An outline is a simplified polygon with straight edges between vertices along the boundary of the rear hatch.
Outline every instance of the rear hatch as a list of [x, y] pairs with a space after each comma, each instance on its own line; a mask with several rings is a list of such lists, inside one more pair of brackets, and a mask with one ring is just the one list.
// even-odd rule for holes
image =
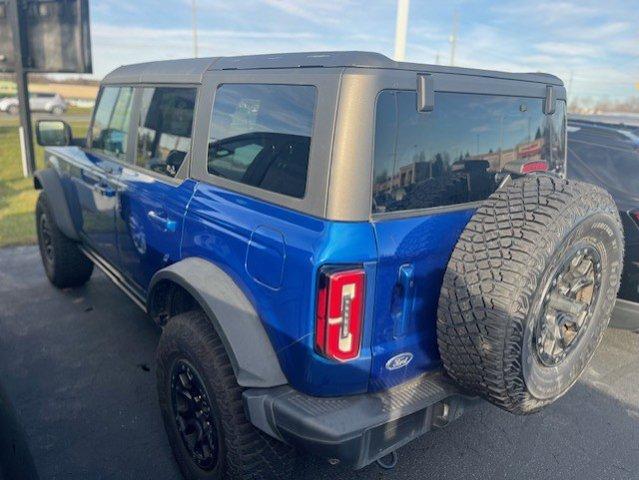
[[499, 95], [435, 92], [435, 109], [431, 112], [421, 113], [416, 110], [417, 92], [385, 90], [378, 95], [376, 110], [372, 212], [379, 257], [376, 275], [372, 346], [371, 391], [387, 389], [417, 375], [441, 367], [436, 338], [436, 319], [438, 299], [445, 268], [460, 234], [480, 202], [494, 192], [506, 176], [505, 171], [524, 170], [530, 165], [561, 173], [565, 164], [565, 101], [557, 101], [554, 113], [544, 115], [542, 98], [514, 97]]

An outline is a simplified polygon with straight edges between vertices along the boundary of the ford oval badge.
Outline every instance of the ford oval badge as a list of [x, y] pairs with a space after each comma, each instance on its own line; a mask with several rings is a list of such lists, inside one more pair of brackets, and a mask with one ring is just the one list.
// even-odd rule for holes
[[413, 358], [413, 354], [409, 352], [404, 352], [393, 357], [388, 360], [385, 365], [387, 370], [396, 370], [402, 368], [406, 366], [411, 362]]

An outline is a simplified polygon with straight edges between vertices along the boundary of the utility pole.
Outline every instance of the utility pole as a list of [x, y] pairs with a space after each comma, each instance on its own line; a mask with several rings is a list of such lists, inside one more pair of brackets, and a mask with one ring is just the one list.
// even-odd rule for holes
[[435, 65], [439, 65], [440, 63], [440, 55], [439, 51], [437, 51], [435, 59]]
[[574, 71], [572, 70], [570, 70], [569, 78], [567, 86], [567, 94], [569, 98], [569, 100], [572, 95], [572, 91], [573, 77]]
[[395, 42], [394, 57], [396, 61], [405, 61], [406, 42], [409, 8], [410, 0], [398, 0], [397, 5], [396, 31]]
[[29, 62], [24, 53], [28, 51], [25, 25], [26, 21], [26, 4], [19, 0], [10, 0], [8, 4], [8, 10], [12, 31], [12, 37], [15, 62], [15, 69], [17, 88], [17, 95], [20, 108], [19, 112], [24, 141], [22, 147], [23, 147], [25, 163], [24, 167], [26, 176], [32, 176], [35, 170], [35, 160], [31, 119], [28, 90], [28, 75], [24, 64]]
[[197, 29], [196, 6], [196, 0], [191, 0], [192, 18], [192, 23], [193, 45], [193, 49], [194, 57], [197, 58], [198, 56], [198, 44]]
[[450, 65], [453, 66], [455, 65], [455, 58], [457, 42], [458, 21], [459, 19], [458, 11], [459, 10], [455, 9], [453, 14], [453, 18], [452, 33], [449, 40], [451, 45], [450, 61]]

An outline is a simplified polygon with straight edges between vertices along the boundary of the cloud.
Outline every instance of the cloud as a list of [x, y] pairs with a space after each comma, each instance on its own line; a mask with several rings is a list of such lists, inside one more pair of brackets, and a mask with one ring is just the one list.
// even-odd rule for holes
[[492, 9], [495, 13], [511, 16], [519, 17], [531, 23], [541, 23], [545, 25], [556, 23], [562, 23], [569, 19], [573, 21], [579, 19], [596, 17], [601, 14], [601, 7], [586, 5], [582, 2], [556, 1], [545, 1], [541, 1], [504, 4], [493, 6]]
[[594, 44], [585, 43], [551, 42], [544, 42], [533, 45], [533, 48], [542, 53], [554, 56], [569, 56], [592, 57], [598, 56], [602, 54], [602, 48]]
[[350, 7], [352, 2], [348, 1], [305, 0], [307, 1], [291, 0], [262, 0], [264, 4], [276, 9], [286, 14], [315, 24], [336, 26], [342, 21], [344, 12]]

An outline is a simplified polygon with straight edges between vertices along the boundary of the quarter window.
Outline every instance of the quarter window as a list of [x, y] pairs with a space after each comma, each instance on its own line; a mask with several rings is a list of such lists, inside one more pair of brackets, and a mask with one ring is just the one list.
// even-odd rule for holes
[[133, 95], [133, 87], [105, 87], [102, 91], [97, 105], [91, 130], [91, 148], [110, 155], [120, 160], [125, 160]]
[[190, 150], [193, 118], [196, 96], [196, 88], [162, 88], [145, 88], [142, 93], [140, 121], [137, 132], [136, 165], [171, 177], [175, 177]]
[[211, 174], [245, 184], [302, 199], [305, 193], [310, 146], [316, 98], [316, 88], [311, 86], [240, 84], [226, 84], [218, 88], [213, 109], [209, 139], [207, 169]]
[[545, 160], [551, 170], [562, 170], [564, 164], [565, 132], [565, 102], [557, 102], [557, 112], [551, 116], [542, 114], [542, 99], [454, 93], [436, 93], [435, 108], [431, 113], [419, 113], [416, 109], [416, 93], [405, 91], [382, 91], [377, 100], [373, 185], [373, 213], [401, 211], [461, 204], [485, 199], [495, 191], [504, 175], [502, 170], [516, 168], [517, 164]]

